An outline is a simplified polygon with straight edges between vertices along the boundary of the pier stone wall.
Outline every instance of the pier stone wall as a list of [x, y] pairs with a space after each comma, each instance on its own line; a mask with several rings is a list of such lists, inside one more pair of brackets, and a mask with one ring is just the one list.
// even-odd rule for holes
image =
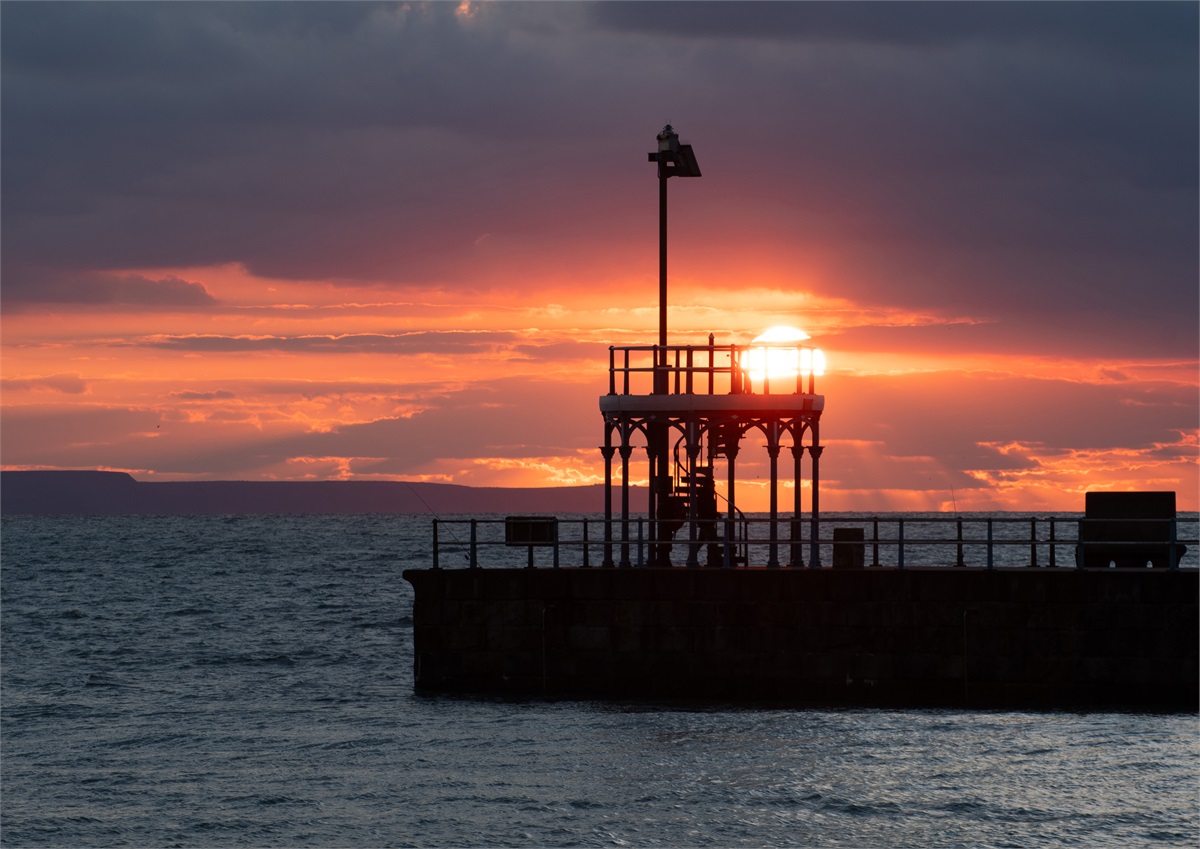
[[639, 699], [759, 700], [799, 705], [1026, 707], [1101, 707], [1194, 710], [1200, 705], [1200, 621], [1197, 604], [1200, 574], [1193, 570], [911, 569], [779, 570], [637, 569], [482, 569], [406, 570], [403, 577], [414, 585], [415, 680], [418, 690]]

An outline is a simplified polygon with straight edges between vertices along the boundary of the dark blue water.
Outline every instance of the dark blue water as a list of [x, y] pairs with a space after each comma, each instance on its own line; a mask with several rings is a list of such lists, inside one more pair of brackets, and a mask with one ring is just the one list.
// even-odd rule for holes
[[1197, 716], [1179, 715], [886, 711], [791, 711], [568, 702], [549, 703], [418, 697], [411, 690], [411, 589], [399, 571], [429, 564], [430, 522], [426, 517], [4, 518], [0, 554], [1, 843], [5, 846], [569, 846], [1054, 847], [1195, 846], [1200, 836]]

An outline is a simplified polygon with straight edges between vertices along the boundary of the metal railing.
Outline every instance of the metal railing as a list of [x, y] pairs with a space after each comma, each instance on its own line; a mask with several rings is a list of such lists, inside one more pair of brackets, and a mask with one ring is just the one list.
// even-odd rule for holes
[[[739, 520], [745, 530], [735, 532], [727, 519], [704, 520], [715, 527], [710, 535], [698, 534], [696, 542], [686, 535], [673, 541], [672, 564], [705, 562], [695, 556], [698, 547], [706, 553], [716, 546], [717, 558], [707, 557], [708, 564], [728, 568], [758, 567], [773, 563], [789, 568], [818, 568], [835, 564], [839, 550], [866, 567], [893, 568], [923, 567], [1006, 568], [1076, 568], [1076, 546], [1097, 543], [1079, 538], [1080, 517], [920, 517], [827, 515], [820, 518], [818, 539], [819, 563], [805, 562], [801, 557], [811, 551], [810, 519], [751, 517]], [[506, 518], [433, 519], [433, 567], [499, 568], [559, 566], [644, 568], [652, 563], [651, 522], [643, 516], [612, 520], [607, 530], [604, 518], [557, 518], [554, 540], [530, 545], [508, 542], [505, 535]], [[1158, 547], [1164, 553], [1155, 567], [1195, 568], [1199, 547], [1197, 518], [1143, 520], [1169, 526], [1169, 538], [1160, 540], [1104, 540], [1101, 546], [1136, 550]], [[840, 529], [858, 529], [863, 538], [834, 539]], [[772, 536], [771, 526], [784, 530], [786, 536]], [[1186, 546], [1186, 553], [1179, 557], [1180, 546]]]
[[767, 365], [768, 358], [792, 358], [794, 362], [782, 370], [795, 372], [795, 377], [775, 378], [774, 391], [778, 394], [815, 394], [815, 375], [820, 369], [813, 366], [819, 353], [816, 349], [791, 343], [758, 343], [747, 345], [714, 345], [711, 337], [708, 345], [630, 346], [610, 347], [608, 395], [651, 394], [655, 388], [655, 377], [665, 377], [668, 394], [745, 394], [757, 391], [763, 394], [772, 394], [771, 372], [780, 370]]

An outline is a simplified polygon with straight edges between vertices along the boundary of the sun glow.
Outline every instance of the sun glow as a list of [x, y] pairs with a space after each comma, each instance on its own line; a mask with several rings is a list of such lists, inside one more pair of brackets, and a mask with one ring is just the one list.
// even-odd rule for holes
[[747, 360], [747, 371], [751, 380], [781, 386], [790, 380], [796, 380], [799, 376], [823, 375], [825, 371], [825, 356], [821, 350], [808, 347], [801, 347], [800, 343], [810, 338], [808, 334], [797, 328], [784, 325], [778, 325], [769, 328], [753, 340], [751, 344], [763, 344], [750, 349]]

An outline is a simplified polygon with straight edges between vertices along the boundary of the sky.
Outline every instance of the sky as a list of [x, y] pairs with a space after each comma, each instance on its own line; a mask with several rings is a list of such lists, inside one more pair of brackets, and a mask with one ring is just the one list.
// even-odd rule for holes
[[[481, 486], [563, 486], [602, 482], [600, 395], [607, 391], [608, 348], [657, 340], [658, 180], [647, 155], [667, 122], [694, 148], [703, 177], [670, 181], [669, 329], [672, 344], [744, 344], [773, 324], [802, 328], [825, 353], [821, 509], [1081, 511], [1086, 490], [1175, 489], [1180, 510], [1200, 510], [1200, 111], [1198, 3], [768, 2], [82, 3], [5, 1], [0, 7], [0, 460], [3, 469], [120, 469], [141, 480], [418, 480]], [[749, 441], [738, 458], [739, 505], [761, 510], [768, 476], [765, 451]]]

